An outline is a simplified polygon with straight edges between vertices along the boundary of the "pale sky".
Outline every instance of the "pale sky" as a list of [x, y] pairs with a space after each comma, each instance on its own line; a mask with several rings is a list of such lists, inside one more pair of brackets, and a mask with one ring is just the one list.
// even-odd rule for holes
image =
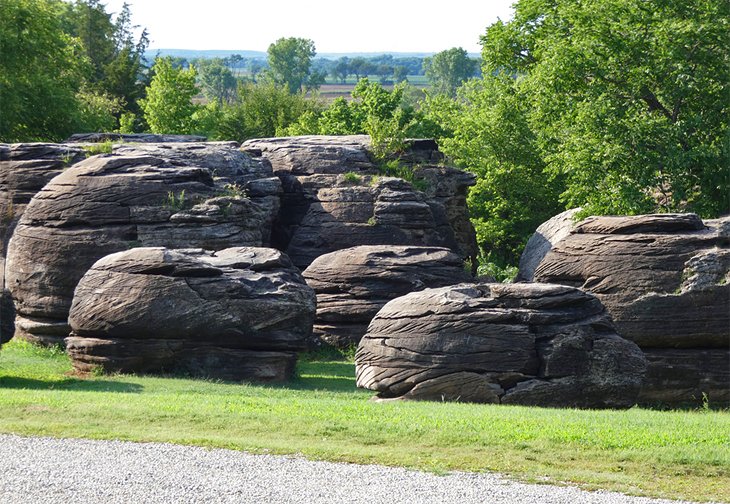
[[[470, 52], [480, 52], [479, 38], [488, 25], [500, 18], [505, 21], [511, 18], [513, 0], [448, 0], [444, 1], [388, 0], [367, 0], [360, 2], [348, 2], [344, 0], [263, 0], [245, 1], [207, 0], [127, 0], [130, 5], [134, 23], [147, 28], [151, 39], [150, 49], [209, 49], [266, 51], [269, 44], [282, 37], [302, 37], [314, 40], [318, 53], [361, 52], [437, 52], [454, 47], [462, 47]], [[102, 0], [110, 13], [117, 13], [125, 0]]]

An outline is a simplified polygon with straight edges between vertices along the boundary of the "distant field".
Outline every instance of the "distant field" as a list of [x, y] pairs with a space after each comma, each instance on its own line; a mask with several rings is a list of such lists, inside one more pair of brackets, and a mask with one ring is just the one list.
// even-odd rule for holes
[[24, 435], [165, 442], [242, 450], [257, 453], [301, 454], [312, 459], [411, 467], [431, 471], [497, 471], [522, 480], [574, 484], [589, 489], [610, 489], [636, 495], [730, 502], [730, 413], [726, 411], [657, 411], [635, 408], [625, 411], [602, 411], [428, 402], [371, 402], [372, 392], [355, 389], [353, 362], [319, 356], [304, 358], [298, 367], [298, 377], [289, 383], [274, 386], [243, 384], [186, 378], [125, 375], [81, 376], [74, 374], [64, 352], [39, 348], [14, 340], [0, 350], [0, 432]]

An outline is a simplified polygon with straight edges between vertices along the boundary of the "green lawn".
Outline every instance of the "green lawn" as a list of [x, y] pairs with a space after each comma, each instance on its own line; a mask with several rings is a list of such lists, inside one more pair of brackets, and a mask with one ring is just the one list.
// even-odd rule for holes
[[298, 453], [316, 459], [405, 466], [439, 472], [452, 470], [497, 471], [528, 481], [571, 482], [590, 489], [604, 488], [637, 495], [704, 500], [730, 501], [730, 413], [726, 411], [658, 411], [635, 409], [624, 411], [589, 411], [445, 403], [371, 402], [371, 392], [355, 389], [353, 363], [343, 361], [312, 360], [299, 363], [299, 379], [283, 386], [257, 386], [178, 378], [163, 378], [126, 375], [75, 377], [65, 354], [14, 341], [4, 346], [0, 354], [0, 432], [17, 434], [167, 442], [273, 453]]

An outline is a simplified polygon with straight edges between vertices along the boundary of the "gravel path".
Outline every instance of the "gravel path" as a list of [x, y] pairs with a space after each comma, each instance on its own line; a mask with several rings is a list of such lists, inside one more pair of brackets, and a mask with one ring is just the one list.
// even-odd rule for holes
[[418, 503], [461, 504], [479, 503], [510, 504], [534, 503], [545, 504], [642, 504], [675, 502], [632, 497], [606, 492], [585, 492], [575, 488], [516, 483], [492, 474], [455, 473], [441, 476], [404, 469], [310, 461], [296, 457], [257, 455], [218, 449], [211, 450], [166, 444], [19, 437], [12, 435], [0, 435], [0, 500], [3, 504], [26, 503], [270, 503], [321, 503], [414, 504]]

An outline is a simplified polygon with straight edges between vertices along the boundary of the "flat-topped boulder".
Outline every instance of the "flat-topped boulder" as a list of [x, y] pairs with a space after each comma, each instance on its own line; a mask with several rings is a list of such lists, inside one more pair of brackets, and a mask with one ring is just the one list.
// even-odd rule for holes
[[127, 134], [111, 132], [104, 132], [100, 133], [80, 133], [71, 135], [66, 141], [68, 143], [91, 143], [114, 142], [156, 143], [189, 142], [204, 142], [208, 139], [204, 136], [190, 135], [173, 135], [161, 134], [139, 133]]
[[304, 278], [317, 295], [317, 313], [313, 334], [329, 344], [339, 348], [346, 348], [357, 344], [365, 333], [371, 320], [387, 302], [410, 292], [471, 281], [471, 275], [464, 270], [463, 260], [449, 249], [434, 247], [376, 245], [352, 247], [320, 256], [303, 272]]
[[67, 319], [74, 288], [87, 269], [97, 260], [111, 253], [141, 246], [163, 246], [171, 248], [200, 248], [218, 250], [234, 246], [261, 246], [269, 244], [271, 224], [278, 210], [279, 182], [265, 161], [253, 159], [229, 143], [195, 144], [176, 144], [117, 146], [118, 153], [91, 157], [68, 168], [50, 181], [29, 203], [10, 241], [6, 265], [6, 283], [13, 296], [17, 310], [16, 330], [21, 337], [40, 343], [60, 343], [68, 333]]
[[281, 209], [273, 231], [272, 244], [286, 252], [297, 266], [303, 269], [319, 256], [336, 250], [361, 245], [402, 245], [435, 246], [450, 248], [463, 257], [476, 257], [477, 250], [474, 230], [469, 220], [466, 199], [468, 188], [476, 182], [473, 175], [458, 169], [435, 164], [443, 159], [433, 141], [415, 140], [400, 159], [413, 182], [397, 177], [384, 176], [380, 167], [373, 159], [369, 136], [312, 136], [249, 140], [242, 145], [242, 150], [269, 160], [275, 173], [282, 181], [284, 192]]
[[571, 232], [553, 246], [535, 270], [535, 281], [576, 286], [589, 291], [600, 299], [612, 316], [621, 335], [637, 343], [647, 355], [649, 369], [641, 397], [642, 402], [672, 404], [699, 402], [706, 393], [711, 403], [730, 403], [730, 218], [704, 221], [694, 214], [658, 214], [622, 217], [591, 217], [577, 224]]
[[387, 303], [374, 318], [360, 343], [356, 356], [357, 386], [377, 391], [381, 399], [415, 399], [569, 407], [624, 408], [634, 405], [646, 368], [646, 359], [634, 343], [620, 337], [604, 307], [596, 297], [572, 287], [542, 284], [494, 284], [466, 284], [414, 292]]
[[315, 309], [315, 295], [285, 254], [270, 248], [236, 247], [214, 252], [197, 249], [173, 250], [158, 247], [134, 249], [109, 255], [97, 261], [81, 279], [76, 287], [69, 317], [72, 333], [66, 340], [67, 351], [76, 370], [87, 371], [99, 367], [108, 372], [180, 372], [223, 379], [279, 381], [292, 377], [297, 351], [302, 350], [311, 332]]

